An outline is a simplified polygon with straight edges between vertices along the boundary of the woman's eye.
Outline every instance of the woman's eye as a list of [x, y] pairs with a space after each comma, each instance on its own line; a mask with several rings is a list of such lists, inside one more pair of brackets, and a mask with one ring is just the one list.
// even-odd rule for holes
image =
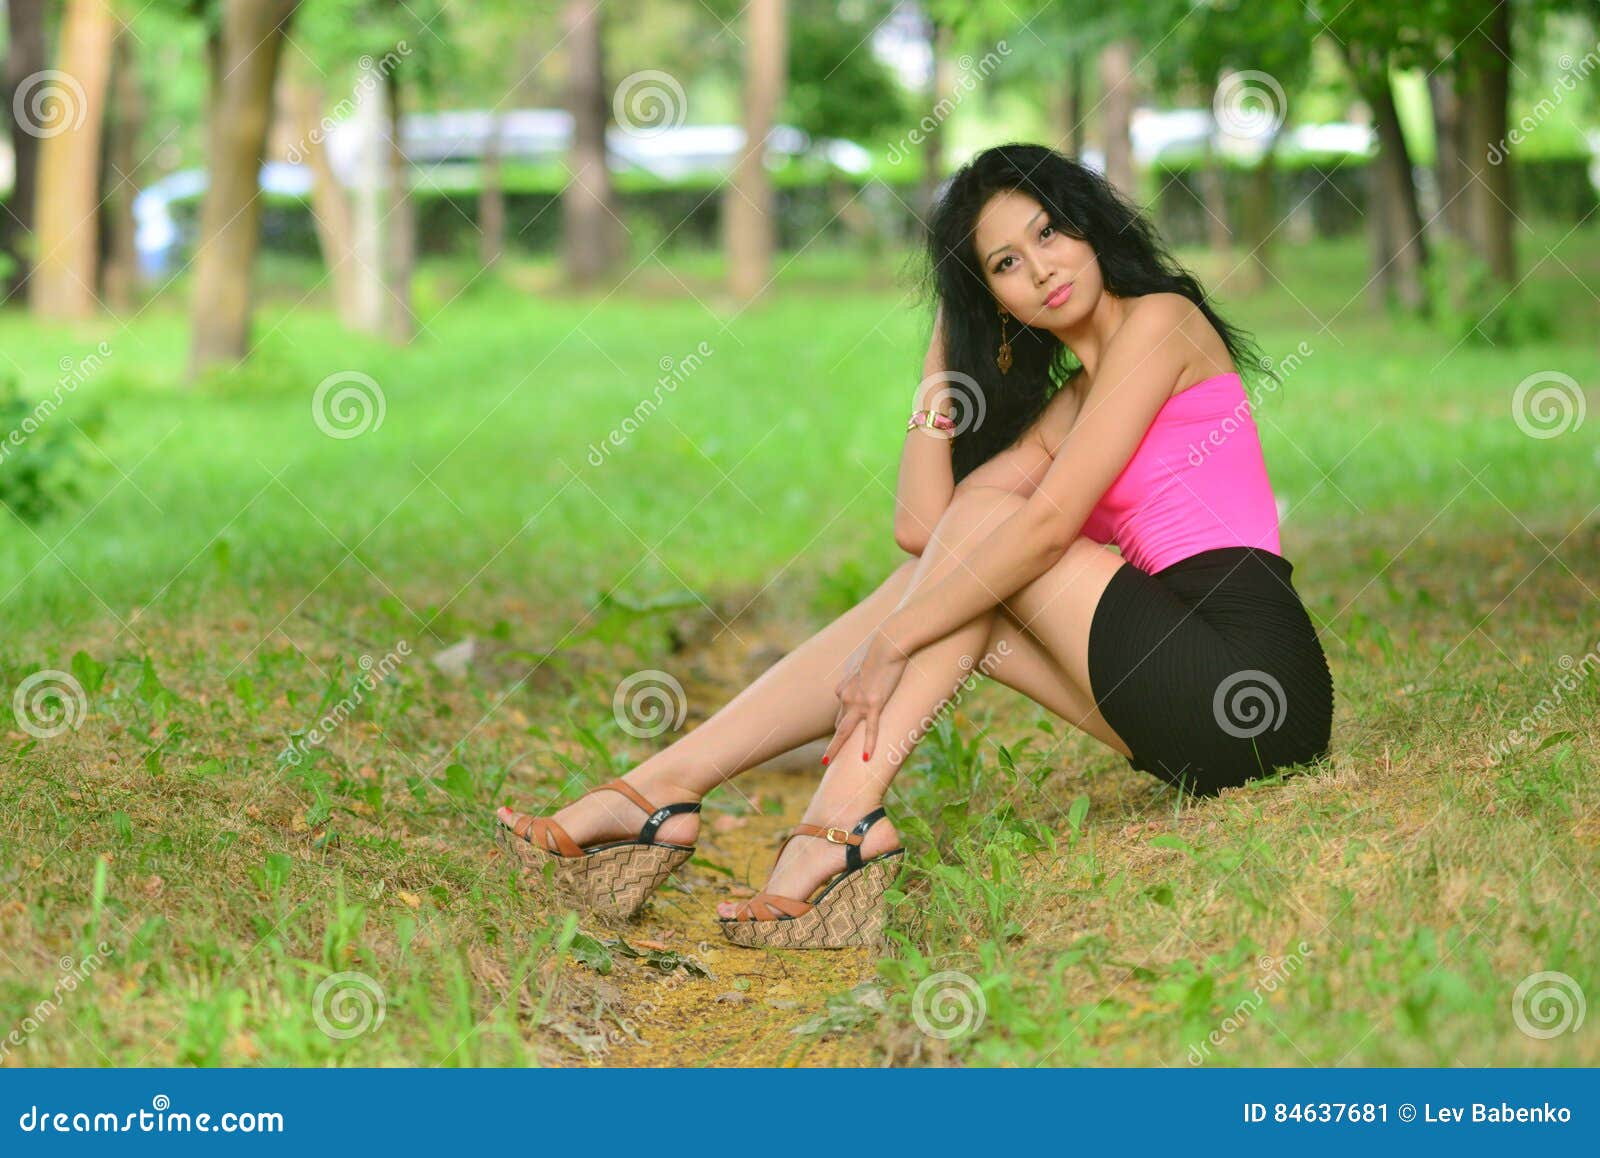
[[996, 266], [995, 273], [1004, 272], [1007, 267], [1007, 263], [1014, 259], [1008, 255]]
[[1054, 233], [1054, 225], [1046, 225], [1041, 231], [1040, 237], [1044, 237], [1048, 233]]

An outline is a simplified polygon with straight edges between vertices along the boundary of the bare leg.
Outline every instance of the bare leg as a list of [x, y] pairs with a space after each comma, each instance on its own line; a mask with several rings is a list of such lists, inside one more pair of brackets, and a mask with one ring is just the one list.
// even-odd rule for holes
[[[832, 691], [860, 643], [903, 601], [920, 569], [926, 575], [925, 556], [902, 563], [872, 594], [789, 653], [700, 726], [629, 771], [624, 778], [655, 804], [698, 798], [743, 771], [800, 745], [832, 735], [839, 702]], [[1097, 711], [1085, 683], [1079, 685], [1009, 607], [992, 617], [985, 651], [1005, 658], [987, 674], [1019, 691], [1119, 751], [1127, 750]], [[560, 824], [579, 844], [636, 834], [644, 813], [618, 793], [606, 792], [584, 797], [554, 814]], [[680, 814], [665, 821], [658, 838], [675, 843], [693, 843], [699, 826], [696, 814]], [[944, 549], [956, 548], [954, 522], [945, 530]], [[500, 809], [501, 822], [512, 825], [519, 814], [508, 808]]]
[[[1081, 539], [1054, 568], [1007, 601], [1007, 611], [1029, 625], [1029, 631], [1006, 635], [1015, 625], [998, 606], [911, 656], [899, 685], [881, 715], [877, 750], [864, 762], [859, 756], [866, 729], [859, 725], [825, 775], [803, 818], [806, 823], [847, 828], [880, 804], [895, 773], [958, 685], [976, 668], [1004, 681], [1025, 678], [1024, 672], [1008, 669], [1014, 655], [1024, 669], [1066, 672], [1070, 703], [1077, 722], [1125, 755], [1128, 749], [1094, 708], [1087, 694], [1087, 626], [1100, 595], [1122, 561], [1107, 550]], [[963, 564], [963, 554], [1025, 501], [1010, 491], [978, 487], [955, 497], [916, 566], [910, 589], [936, 581]], [[841, 849], [821, 840], [790, 840], [764, 889], [802, 900], [844, 865]], [[860, 852], [869, 857], [898, 846], [898, 837], [888, 820], [879, 820], [868, 832]], [[995, 634], [1003, 641], [1036, 635], [1046, 648], [1025, 647], [1012, 654], [1001, 654]], [[739, 916], [739, 901], [719, 904], [721, 916]], [[1039, 655], [1049, 658], [1052, 668], [1038, 669]]]

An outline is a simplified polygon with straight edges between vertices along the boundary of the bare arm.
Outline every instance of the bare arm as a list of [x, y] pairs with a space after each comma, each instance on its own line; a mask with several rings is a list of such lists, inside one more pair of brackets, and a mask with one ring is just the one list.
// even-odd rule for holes
[[1185, 302], [1175, 304], [1170, 294], [1140, 304], [1108, 344], [1097, 378], [1037, 490], [1018, 510], [963, 556], [963, 564], [937, 583], [919, 587], [881, 627], [892, 648], [904, 656], [940, 638], [1011, 595], [1054, 565], [1076, 538], [1095, 503], [1123, 469], [1192, 355], [1194, 343], [1179, 332], [1183, 312], [1194, 308]]
[[[954, 489], [952, 462], [952, 441], [944, 434], [919, 427], [906, 432], [899, 466], [894, 517], [894, 533], [897, 544], [911, 555], [920, 555], [951, 499]], [[919, 387], [920, 397], [915, 399], [912, 409], [934, 408], [953, 416], [954, 405], [948, 400], [930, 402], [930, 396], [937, 395], [945, 383], [937, 377], [946, 369], [942, 315], [936, 320]]]

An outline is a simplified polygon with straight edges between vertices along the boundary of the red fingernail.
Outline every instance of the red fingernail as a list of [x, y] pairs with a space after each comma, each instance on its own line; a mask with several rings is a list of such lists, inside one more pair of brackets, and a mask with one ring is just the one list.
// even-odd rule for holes
[[869, 754], [864, 751], [862, 759], [865, 761], [869, 759]]
[[821, 761], [822, 765], [825, 766], [829, 763], [829, 758], [826, 756], [824, 756]]

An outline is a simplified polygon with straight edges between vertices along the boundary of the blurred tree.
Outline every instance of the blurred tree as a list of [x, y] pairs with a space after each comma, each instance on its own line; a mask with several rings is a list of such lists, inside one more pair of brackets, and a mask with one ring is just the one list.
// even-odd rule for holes
[[118, 19], [114, 44], [110, 96], [107, 110], [105, 164], [102, 179], [102, 225], [104, 257], [101, 269], [101, 290], [106, 306], [116, 314], [132, 309], [138, 278], [138, 257], [133, 202], [141, 183], [144, 155], [141, 143], [146, 115], [146, 103], [139, 65], [136, 34], [125, 20]]
[[47, 81], [60, 89], [46, 95], [35, 89], [32, 104], [18, 114], [43, 138], [39, 150], [36, 199], [36, 257], [29, 283], [29, 299], [33, 312], [46, 317], [85, 317], [95, 312], [99, 246], [98, 207], [101, 139], [116, 22], [107, 0], [69, 0], [64, 11], [58, 60], [63, 79]]
[[207, 155], [208, 182], [201, 206], [198, 246], [195, 258], [189, 370], [191, 377], [214, 365], [236, 362], [248, 353], [252, 307], [251, 277], [259, 239], [259, 172], [273, 108], [272, 97], [283, 41], [300, 0], [224, 0], [208, 11], [210, 90]]
[[[32, 259], [35, 195], [39, 138], [18, 111], [18, 93], [25, 80], [39, 75], [46, 68], [45, 0], [10, 0], [6, 3], [8, 35], [5, 87], [1, 97], [6, 115], [10, 117], [10, 136], [13, 152], [13, 188], [0, 219], [0, 249], [12, 262], [7, 277], [7, 300], [24, 293]], [[24, 109], [30, 95], [24, 91], [22, 95]]]
[[568, 68], [567, 106], [572, 118], [573, 129], [568, 158], [568, 179], [562, 195], [564, 265], [571, 284], [580, 288], [592, 285], [611, 273], [625, 253], [626, 239], [615, 206], [605, 138], [612, 102], [605, 80], [603, 5], [586, 0], [569, 0], [564, 14]]
[[785, 88], [787, 55], [787, 0], [751, 0], [747, 10], [743, 84], [744, 140], [722, 199], [722, 218], [730, 289], [736, 301], [749, 302], [762, 293], [771, 279], [771, 264], [776, 245], [775, 197], [765, 158], [767, 144]]
[[[309, 65], [289, 72], [284, 102], [300, 128], [292, 150], [313, 172], [313, 208], [318, 217], [318, 237], [345, 323], [403, 345], [411, 340], [418, 326], [411, 292], [417, 251], [415, 210], [410, 189], [418, 173], [405, 152], [401, 118], [439, 85], [457, 63], [447, 0], [319, 0], [307, 6], [298, 22], [294, 43]], [[354, 189], [348, 192], [338, 182], [321, 145], [334, 120], [322, 115], [332, 77], [345, 86], [356, 66], [353, 97], [341, 98], [335, 109], [349, 109], [361, 144]], [[321, 82], [309, 74], [320, 70]]]

